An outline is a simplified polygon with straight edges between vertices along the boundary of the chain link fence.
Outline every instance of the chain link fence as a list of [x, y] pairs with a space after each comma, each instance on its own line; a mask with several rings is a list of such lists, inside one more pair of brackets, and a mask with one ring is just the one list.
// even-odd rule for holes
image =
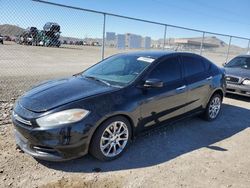
[[62, 77], [66, 77], [82, 71], [88, 67], [108, 56], [115, 54], [129, 51], [148, 50], [160, 50], [183, 51], [191, 52], [203, 55], [215, 63], [220, 66], [225, 62], [238, 55], [248, 53], [250, 40], [246, 38], [215, 33], [197, 30], [145, 20], [80, 8], [63, 5], [40, 0], [24, 0], [21, 7], [19, 0], [14, 0], [10, 1], [1, 1], [0, 35], [3, 40], [3, 45], [0, 44], [1, 57], [0, 62], [0, 91], [1, 111], [7, 107], [2, 104], [14, 100], [28, 89], [40, 82], [45, 80]]

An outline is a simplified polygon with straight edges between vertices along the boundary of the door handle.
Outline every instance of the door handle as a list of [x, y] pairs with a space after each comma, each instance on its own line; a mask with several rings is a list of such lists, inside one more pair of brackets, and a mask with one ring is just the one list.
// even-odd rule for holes
[[210, 80], [214, 77], [211, 76], [207, 78], [206, 79], [206, 80]]
[[186, 85], [184, 85], [176, 89], [178, 91], [184, 90], [186, 87]]

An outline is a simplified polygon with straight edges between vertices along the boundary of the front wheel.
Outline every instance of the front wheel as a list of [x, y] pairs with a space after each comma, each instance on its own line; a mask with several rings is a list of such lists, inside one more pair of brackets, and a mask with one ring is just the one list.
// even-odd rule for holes
[[221, 109], [222, 99], [221, 95], [217, 94], [214, 94], [211, 98], [208, 104], [207, 105], [206, 109], [204, 113], [204, 119], [208, 121], [212, 121], [216, 119], [217, 118], [219, 114]]
[[94, 134], [90, 145], [90, 153], [96, 158], [103, 161], [107, 161], [115, 159], [119, 157], [126, 149], [130, 143], [131, 139], [131, 127], [130, 123], [125, 117], [121, 116], [117, 116], [109, 119], [100, 125], [100, 126]]

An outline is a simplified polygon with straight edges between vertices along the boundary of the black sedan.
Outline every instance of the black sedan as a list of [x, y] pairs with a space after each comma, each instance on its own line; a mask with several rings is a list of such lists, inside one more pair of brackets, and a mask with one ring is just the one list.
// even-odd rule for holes
[[227, 83], [226, 92], [250, 97], [250, 55], [242, 55], [234, 58], [226, 64], [224, 65], [226, 73], [226, 81]]
[[91, 67], [85, 71], [69, 78], [51, 81], [38, 85], [18, 99], [14, 108], [12, 118], [15, 129], [15, 135], [17, 143], [23, 151], [37, 158], [54, 161], [59, 161], [79, 157], [89, 153], [101, 160], [111, 160], [120, 156], [129, 145], [131, 141], [138, 133], [191, 115], [201, 114], [205, 119], [210, 121], [216, 119], [220, 111], [225, 87], [224, 71], [204, 58], [194, 54], [162, 51], [158, 52], [147, 51], [134, 53], [120, 54], [112, 56]]

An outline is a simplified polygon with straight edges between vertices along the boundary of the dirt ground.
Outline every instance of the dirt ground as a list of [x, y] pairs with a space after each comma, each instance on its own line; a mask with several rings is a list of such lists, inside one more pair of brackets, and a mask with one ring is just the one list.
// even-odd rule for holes
[[206, 122], [196, 117], [185, 120], [137, 137], [125, 154], [120, 158], [114, 161], [108, 162], [100, 162], [88, 155], [79, 159], [60, 163], [45, 162], [37, 160], [27, 155], [16, 149], [13, 134], [13, 126], [10, 124], [0, 126], [0, 187], [49, 187], [53, 188], [62, 187], [169, 187], [221, 187], [250, 188], [250, 144], [249, 140], [250, 134], [250, 98], [231, 96], [225, 97], [222, 112], [216, 121], [212, 122]]
[[[79, 159], [61, 163], [55, 163], [39, 161], [23, 153], [16, 148], [13, 133], [13, 127], [10, 121], [10, 112], [17, 97], [33, 85], [43, 80], [68, 76], [83, 70], [100, 60], [101, 56], [101, 47], [76, 47], [64, 46], [60, 48], [49, 48], [17, 45], [12, 43], [8, 43], [0, 46], [1, 55], [0, 64], [0, 177], [0, 187], [49, 187], [53, 188], [60, 187], [182, 187], [225, 187], [250, 188], [250, 141], [250, 99], [231, 95], [225, 98], [221, 115], [213, 122], [206, 122], [196, 117], [185, 120], [137, 137], [128, 150], [121, 158], [110, 162], [100, 162], [88, 155]], [[224, 58], [223, 53], [203, 52], [208, 57], [214, 59], [217, 65], [222, 65]], [[106, 49], [106, 56], [119, 52], [115, 49]]]

